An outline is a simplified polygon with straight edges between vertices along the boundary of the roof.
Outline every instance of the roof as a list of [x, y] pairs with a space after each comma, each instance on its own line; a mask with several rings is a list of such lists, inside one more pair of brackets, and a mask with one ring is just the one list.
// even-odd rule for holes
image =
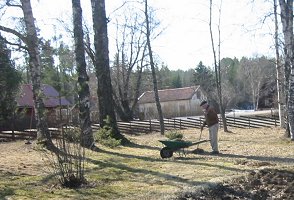
[[[66, 98], [62, 97], [59, 100], [59, 94], [57, 90], [51, 86], [46, 84], [42, 84], [41, 88], [44, 95], [44, 97], [43, 99], [45, 107], [50, 108], [60, 106], [58, 105], [67, 106], [71, 104]], [[20, 94], [18, 98], [17, 99], [17, 106], [20, 107], [34, 107], [33, 94], [32, 89], [32, 85], [30, 84], [23, 84], [21, 87]], [[61, 100], [61, 104], [60, 104], [60, 100]]]
[[[159, 90], [158, 91], [160, 102], [172, 101], [181, 100], [188, 100], [192, 98], [192, 97], [200, 87], [199, 85], [197, 86], [195, 86], [180, 88], [171, 89]], [[139, 98], [139, 103], [154, 103], [155, 101], [154, 95], [154, 91], [145, 91]]]

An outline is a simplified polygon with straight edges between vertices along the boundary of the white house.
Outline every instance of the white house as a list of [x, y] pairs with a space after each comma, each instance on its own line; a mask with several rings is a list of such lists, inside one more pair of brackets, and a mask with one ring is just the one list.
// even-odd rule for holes
[[[181, 88], [158, 90], [161, 107], [163, 113], [163, 117], [166, 118], [189, 116], [201, 115], [202, 113], [201, 107], [199, 105], [201, 101], [207, 98], [201, 89], [199, 85], [198, 86], [194, 86]], [[140, 119], [154, 119], [158, 118], [158, 114], [157, 110], [153, 91], [145, 91], [139, 98], [138, 104], [139, 106], [139, 115]]]

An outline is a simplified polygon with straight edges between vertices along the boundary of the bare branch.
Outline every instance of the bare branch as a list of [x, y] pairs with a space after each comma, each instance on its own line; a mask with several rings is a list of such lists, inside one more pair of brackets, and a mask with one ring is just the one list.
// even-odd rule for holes
[[23, 49], [27, 51], [28, 51], [28, 48], [27, 47], [20, 44], [14, 43], [11, 42], [4, 38], [1, 38], [5, 41], [4, 42], [10, 45], [15, 46], [21, 49]]
[[14, 4], [10, 2], [14, 2], [10, 0], [6, 0], [6, 5], [12, 7], [17, 7], [22, 9], [22, 6], [19, 4]]
[[14, 35], [21, 39], [24, 43], [27, 43], [27, 40], [25, 36], [17, 31], [13, 29], [0, 25], [0, 32], [2, 29], [2, 31], [13, 34]]
[[113, 14], [124, 6], [127, 2], [124, 1], [122, 4], [123, 5], [121, 5], [110, 13], [109, 15], [109, 17], [106, 18], [110, 19], [110, 14], [111, 16]]

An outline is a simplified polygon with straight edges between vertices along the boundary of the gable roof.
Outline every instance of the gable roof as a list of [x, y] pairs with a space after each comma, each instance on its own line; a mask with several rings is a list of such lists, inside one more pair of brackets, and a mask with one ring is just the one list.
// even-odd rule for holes
[[[199, 84], [198, 86], [194, 86], [181, 88], [169, 89], [162, 90], [158, 90], [159, 98], [160, 98], [160, 102], [172, 101], [181, 100], [187, 100], [192, 98], [192, 97], [200, 87]], [[145, 91], [139, 98], [139, 104], [146, 103], [153, 103], [155, 102], [154, 91]]]
[[[62, 97], [59, 100], [59, 94], [57, 90], [51, 86], [46, 84], [42, 84], [41, 88], [44, 95], [44, 97], [43, 99], [45, 107], [49, 108], [50, 107], [56, 107], [60, 105], [65, 106], [67, 106], [71, 104], [66, 98]], [[30, 84], [23, 84], [21, 87], [20, 94], [18, 98], [16, 99], [18, 108], [19, 107], [34, 107], [33, 94], [32, 89], [32, 85]], [[60, 102], [61, 99], [61, 104]]]

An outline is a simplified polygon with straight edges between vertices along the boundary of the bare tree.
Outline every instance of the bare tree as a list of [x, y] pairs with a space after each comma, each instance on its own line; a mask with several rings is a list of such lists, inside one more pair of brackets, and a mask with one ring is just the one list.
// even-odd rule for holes
[[156, 77], [155, 66], [153, 58], [153, 54], [151, 45], [150, 36], [151, 35], [150, 30], [150, 26], [148, 10], [148, 4], [147, 0], [145, 0], [145, 11], [144, 9], [146, 28], [146, 35], [148, 51], [150, 63], [151, 69], [152, 70], [153, 84], [155, 100], [157, 108], [159, 118], [161, 134], [164, 134], [164, 124], [162, 111], [160, 102], [159, 97], [157, 85], [157, 81]]
[[285, 77], [285, 83], [286, 89], [285, 87], [286, 97], [286, 108], [287, 118], [288, 120], [286, 121], [287, 127], [287, 135], [291, 137], [292, 140], [294, 140], [294, 63], [293, 40], [293, 1], [291, 0], [279, 0], [280, 7], [281, 11], [281, 20], [283, 29], [284, 39], [284, 47], [285, 61], [284, 65]]
[[284, 128], [286, 127], [285, 122], [285, 108], [284, 110], [285, 104], [285, 94], [283, 82], [284, 73], [280, 59], [279, 48], [280, 47], [279, 42], [279, 37], [278, 33], [279, 29], [278, 24], [277, 2], [278, 1], [274, 0], [274, 11], [275, 31], [275, 37], [274, 35], [275, 40], [275, 44], [276, 64], [276, 74], [277, 90], [278, 106], [279, 114], [280, 126]]
[[97, 91], [99, 104], [99, 115], [100, 127], [105, 127], [103, 126], [107, 124], [105, 120], [109, 117], [111, 118], [111, 123], [109, 124], [114, 132], [113, 134], [116, 139], [122, 139], [125, 143], [127, 140], [119, 131], [117, 124], [114, 108], [113, 94], [111, 80], [110, 76], [109, 55], [108, 42], [107, 23], [108, 19], [106, 17], [105, 4], [105, 0], [91, 0], [92, 8], [92, 12], [94, 35], [95, 59], [95, 65], [96, 74], [98, 82], [98, 87]]
[[82, 22], [82, 9], [80, 4], [80, 0], [72, 0], [73, 20], [74, 31], [75, 47], [75, 55], [77, 67], [78, 77], [78, 82], [79, 88], [78, 92], [79, 96], [79, 116], [81, 132], [81, 138], [80, 142], [83, 147], [91, 148], [94, 144], [94, 140], [91, 126], [90, 113], [90, 99], [89, 101], [90, 94], [88, 82], [89, 78], [87, 74], [86, 67], [85, 55], [84, 42], [83, 40], [84, 36]]
[[216, 83], [218, 97], [218, 101], [221, 115], [223, 124], [223, 128], [225, 132], [228, 132], [225, 114], [225, 111], [223, 107], [222, 92], [221, 79], [220, 60], [220, 23], [221, 7], [219, 10], [219, 18], [218, 33], [219, 37], [218, 48], [218, 59], [217, 61], [215, 47], [214, 43], [212, 27], [212, 0], [210, 0], [210, 19], [209, 24], [211, 40], [213, 53], [214, 60], [214, 64]]
[[9, 44], [18, 46], [24, 49], [28, 52], [29, 56], [29, 62], [30, 74], [32, 83], [32, 87], [35, 110], [35, 115], [37, 122], [37, 139], [44, 144], [47, 148], [53, 150], [57, 150], [52, 142], [50, 134], [47, 123], [46, 115], [44, 107], [44, 103], [42, 98], [41, 77], [40, 75], [41, 71], [41, 62], [39, 49], [38, 45], [39, 41], [37, 34], [37, 30], [34, 22], [34, 18], [33, 14], [30, 0], [20, 0], [21, 4], [17, 4], [12, 1], [8, 0], [5, 2], [9, 6], [13, 6], [22, 9], [24, 18], [25, 29], [26, 33], [23, 34], [13, 29], [8, 27], [0, 26], [0, 30], [7, 32], [16, 36], [26, 45], [24, 46], [20, 43], [16, 44], [10, 43]]
[[[123, 14], [124, 16], [122, 20], [116, 22], [116, 47], [117, 51], [115, 59], [113, 66], [112, 75], [112, 80], [114, 92], [114, 99], [116, 110], [121, 120], [126, 121], [132, 120], [134, 117], [134, 113], [139, 95], [139, 91], [141, 84], [141, 76], [144, 65], [141, 61], [143, 59], [144, 61], [144, 53], [146, 50], [146, 41], [143, 34], [143, 26], [139, 16], [135, 9], [125, 8]], [[128, 18], [127, 13], [125, 10], [133, 10]], [[137, 65], [137, 71], [134, 70]]]
[[273, 62], [264, 57], [259, 57], [261, 58], [251, 58], [253, 59], [242, 58], [240, 62], [240, 70], [239, 75], [243, 78], [239, 80], [244, 82], [245, 88], [248, 88], [248, 92], [252, 95], [250, 95], [252, 100], [254, 110], [258, 110], [259, 104], [258, 106], [259, 100], [262, 96], [262, 89], [266, 84], [272, 80], [273, 80], [274, 69]]

